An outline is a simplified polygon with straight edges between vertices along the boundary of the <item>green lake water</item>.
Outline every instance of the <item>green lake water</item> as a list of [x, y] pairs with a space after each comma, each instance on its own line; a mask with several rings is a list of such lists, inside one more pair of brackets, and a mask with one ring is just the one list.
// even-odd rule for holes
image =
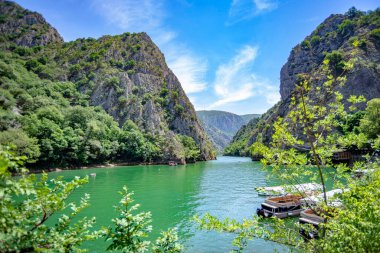
[[[173, 167], [163, 165], [98, 168], [82, 170], [74, 170], [49, 173], [50, 177], [62, 176], [66, 180], [72, 179], [76, 176], [85, 176], [95, 172], [97, 177], [90, 177], [89, 183], [74, 192], [70, 200], [77, 202], [84, 193], [89, 193], [91, 197], [91, 206], [84, 210], [81, 216], [96, 217], [98, 227], [109, 225], [112, 218], [118, 216], [113, 207], [119, 203], [121, 197], [118, 193], [126, 184], [130, 191], [134, 191], [135, 202], [141, 204], [140, 210], [151, 211], [153, 222], [153, 230], [152, 239], [156, 238], [161, 231], [176, 226], [186, 248], [186, 252], [228, 252], [233, 249], [231, 245], [232, 235], [197, 230], [192, 218], [196, 214], [202, 215], [207, 212], [220, 218], [230, 217], [240, 220], [251, 217], [264, 199], [256, 194], [254, 187], [274, 184], [267, 182], [266, 173], [261, 170], [259, 162], [252, 162], [249, 158], [229, 157], [218, 157], [218, 160]], [[250, 243], [247, 252], [273, 252], [275, 248], [283, 252], [287, 250], [273, 243], [257, 239]], [[103, 239], [84, 245], [93, 252], [104, 252], [107, 244]]]

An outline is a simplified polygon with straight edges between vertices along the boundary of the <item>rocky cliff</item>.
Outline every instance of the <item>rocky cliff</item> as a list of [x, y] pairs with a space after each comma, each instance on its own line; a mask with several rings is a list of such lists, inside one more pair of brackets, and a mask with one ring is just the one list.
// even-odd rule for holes
[[42, 15], [38, 13], [29, 11], [10, 1], [0, 0], [0, 34], [4, 37], [2, 42], [9, 41], [21, 46], [44, 46], [50, 43], [62, 43], [63, 40], [59, 33], [51, 26], [46, 22]]
[[[321, 68], [325, 55], [334, 51], [342, 55], [343, 59], [347, 60], [353, 57], [354, 52], [357, 59], [353, 69], [347, 75], [347, 80], [346, 84], [338, 89], [346, 99], [351, 95], [362, 95], [368, 100], [373, 98], [380, 97], [380, 15], [380, 11], [376, 10], [372, 12], [364, 13], [353, 8], [343, 15], [343, 14], [332, 15], [323, 22], [308, 36], [299, 44], [293, 48], [287, 61], [281, 70], [280, 77], [280, 85], [281, 101], [262, 116], [258, 122], [250, 122], [255, 126], [248, 129], [242, 129], [239, 134], [235, 136], [230, 148], [236, 153], [244, 155], [248, 154], [247, 147], [259, 139], [266, 143], [270, 141], [273, 133], [272, 126], [279, 116], [286, 118], [289, 112], [289, 107], [291, 100], [291, 95], [297, 81], [297, 75], [302, 74], [311, 75], [318, 72]], [[321, 86], [325, 78], [321, 77], [318, 81], [313, 82], [313, 86], [308, 96], [313, 99], [316, 88]], [[359, 105], [359, 109], [363, 109], [364, 103]]]
[[[211, 145], [198, 119], [194, 109], [177, 78], [167, 65], [163, 54], [146, 33], [126, 33], [115, 36], [104, 36], [98, 39], [88, 38], [68, 42], [64, 42], [56, 30], [46, 22], [40, 14], [26, 10], [13, 2], [1, 1], [0, 6], [1, 13], [0, 22], [1, 49], [3, 54], [9, 53], [7, 61], [21, 62], [26, 69], [33, 74], [33, 78], [42, 85], [46, 80], [50, 82], [73, 84], [82, 97], [81, 106], [101, 107], [115, 120], [121, 129], [126, 122], [132, 121], [143, 135], [153, 136], [156, 140], [166, 144], [160, 146], [162, 153], [161, 157], [163, 161], [171, 160], [186, 161], [186, 141], [185, 145], [181, 136], [189, 136], [200, 150], [196, 160], [206, 160], [214, 158], [214, 153]], [[34, 113], [29, 109], [18, 107], [18, 102], [12, 111], [22, 115], [26, 113]], [[1, 88], [8, 89], [17, 101], [17, 94], [3, 83]], [[77, 105], [79, 101], [70, 101], [71, 106]], [[61, 92], [64, 97], [67, 95], [63, 89]]]
[[257, 114], [237, 115], [229, 112], [212, 110], [210, 111], [197, 111], [197, 114], [203, 126], [214, 145], [217, 149], [219, 153], [223, 153], [224, 149], [231, 141], [233, 137], [236, 133], [243, 125], [247, 123], [252, 119], [261, 116]]

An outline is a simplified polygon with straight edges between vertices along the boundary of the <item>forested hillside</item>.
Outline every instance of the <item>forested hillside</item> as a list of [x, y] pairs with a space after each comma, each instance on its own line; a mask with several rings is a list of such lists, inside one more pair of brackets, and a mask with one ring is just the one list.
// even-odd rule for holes
[[163, 55], [146, 33], [126, 33], [115, 36], [104, 36], [98, 39], [84, 38], [69, 42], [64, 42], [56, 30], [48, 24], [40, 14], [26, 10], [12, 2], [0, 0], [0, 144], [10, 146], [17, 150], [19, 155], [25, 155], [38, 166], [56, 167], [76, 166], [113, 161], [128, 162], [166, 162], [172, 159], [181, 163], [215, 158], [212, 146], [198, 120], [193, 107], [182, 88], [177, 78], [167, 66]]
[[[343, 73], [344, 62], [355, 58], [354, 66], [347, 74], [347, 80], [344, 86], [335, 88], [342, 93], [344, 100], [348, 99], [351, 95], [362, 95], [368, 100], [380, 97], [380, 9], [371, 12], [365, 13], [352, 8], [346, 14], [332, 15], [323, 22], [302, 42], [293, 48], [286, 64], [282, 67], [280, 79], [281, 83], [280, 87], [281, 101], [264, 114], [259, 121], [253, 120], [247, 125], [251, 127], [243, 127], [234, 138], [230, 146], [226, 149], [228, 154], [243, 155], [250, 155], [248, 148], [254, 141], [270, 142], [273, 131], [273, 123], [280, 117], [286, 119], [291, 111], [290, 106], [292, 102], [291, 98], [294, 92], [295, 86], [305, 80], [312, 80], [307, 96], [312, 100], [316, 97], [316, 93], [320, 91], [322, 85], [326, 80], [326, 76], [321, 75], [324, 66], [323, 62], [328, 60], [330, 65], [334, 65], [336, 74]], [[359, 111], [352, 112], [352, 118], [356, 120], [354, 124], [358, 123], [363, 114], [360, 110], [365, 109], [365, 103], [361, 103], [357, 107]], [[347, 111], [349, 106], [345, 101]]]
[[206, 132], [211, 140], [213, 144], [217, 149], [219, 153], [223, 153], [225, 148], [231, 141], [233, 137], [240, 128], [244, 125], [248, 123], [251, 119], [259, 117], [261, 115], [257, 114], [237, 115], [229, 112], [212, 110], [210, 111], [197, 111], [198, 118], [199, 118]]

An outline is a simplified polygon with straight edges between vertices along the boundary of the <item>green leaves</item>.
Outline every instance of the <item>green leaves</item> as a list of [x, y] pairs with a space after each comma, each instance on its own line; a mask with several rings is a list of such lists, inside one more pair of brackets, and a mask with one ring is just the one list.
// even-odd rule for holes
[[[0, 151], [0, 163], [2, 167], [0, 174], [0, 249], [1, 252], [23, 251], [68, 252], [81, 252], [80, 245], [85, 241], [94, 240], [99, 236], [98, 232], [91, 232], [91, 228], [95, 221], [95, 218], [89, 219], [85, 218], [73, 220], [81, 210], [88, 206], [89, 195], [85, 195], [82, 199], [79, 204], [66, 202], [73, 191], [88, 181], [87, 177], [83, 179], [77, 178], [69, 182], [64, 182], [58, 179], [54, 180], [48, 180], [48, 176], [44, 173], [38, 179], [34, 174], [28, 175], [22, 165], [20, 158], [14, 156], [7, 151]], [[63, 214], [58, 215], [58, 220], [54, 226], [46, 226], [46, 221], [59, 212]], [[13, 177], [9, 171], [21, 173], [18, 177]]]
[[[111, 241], [111, 243], [106, 250], [120, 250], [123, 252], [137, 253], [138, 252], [147, 252], [150, 248], [151, 243], [149, 240], [145, 240], [149, 235], [152, 230], [151, 221], [151, 212], [142, 212], [134, 214], [139, 208], [138, 204], [133, 205], [134, 200], [132, 199], [133, 193], [128, 193], [127, 187], [123, 187], [123, 192], [119, 192], [123, 197], [120, 202], [120, 205], [116, 207], [116, 208], [120, 214], [119, 218], [112, 219], [113, 225], [103, 230], [103, 234], [107, 241]], [[157, 253], [178, 253], [182, 251], [183, 247], [179, 242], [178, 236], [175, 229], [169, 229], [168, 231], [162, 232], [160, 237], [156, 240], [156, 244], [152, 248], [152, 252]]]

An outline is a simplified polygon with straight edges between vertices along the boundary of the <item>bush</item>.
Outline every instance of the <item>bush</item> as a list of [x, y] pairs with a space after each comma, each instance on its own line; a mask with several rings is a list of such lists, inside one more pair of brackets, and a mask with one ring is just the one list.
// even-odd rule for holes
[[377, 40], [380, 40], [380, 28], [375, 28], [377, 29], [374, 29], [369, 33], [370, 37], [371, 37]]
[[124, 96], [120, 96], [118, 99], [119, 104], [126, 104], [127, 100], [128, 99]]
[[143, 105], [147, 103], [145, 102], [147, 102], [153, 98], [153, 97], [151, 93], [148, 93], [144, 94], [142, 102]]
[[318, 45], [319, 44], [321, 40], [320, 36], [315, 35], [315, 36], [312, 37], [311, 41], [311, 45], [314, 46]]
[[341, 35], [346, 36], [352, 33], [355, 24], [352, 20], [348, 19], [346, 19], [339, 25], [338, 26], [338, 31]]
[[184, 111], [184, 107], [182, 105], [178, 104], [177, 103], [174, 107], [175, 112], [178, 114], [182, 114]]
[[40, 64], [36, 59], [32, 59], [27, 61], [26, 60], [25, 66], [28, 71], [33, 71], [37, 69], [37, 68]]
[[130, 60], [126, 62], [125, 67], [127, 69], [131, 69], [135, 67], [136, 65], [136, 61], [132, 60]]
[[160, 97], [163, 97], [164, 98], [168, 95], [169, 91], [167, 88], [162, 88], [160, 92]]
[[113, 76], [113, 77], [108, 78], [106, 82], [107, 86], [109, 86], [118, 87], [120, 84], [120, 79], [117, 77]]
[[302, 40], [301, 47], [302, 49], [307, 50], [311, 49], [311, 45], [310, 41], [306, 40], [304, 40], [303, 42]]
[[343, 60], [343, 56], [341, 52], [337, 51], [334, 51], [325, 55], [325, 61], [328, 65], [332, 73], [335, 77], [339, 76], [343, 71], [345, 66], [345, 61]]
[[15, 53], [21, 56], [25, 56], [30, 55], [32, 51], [31, 48], [25, 47], [17, 47], [12, 51]]

